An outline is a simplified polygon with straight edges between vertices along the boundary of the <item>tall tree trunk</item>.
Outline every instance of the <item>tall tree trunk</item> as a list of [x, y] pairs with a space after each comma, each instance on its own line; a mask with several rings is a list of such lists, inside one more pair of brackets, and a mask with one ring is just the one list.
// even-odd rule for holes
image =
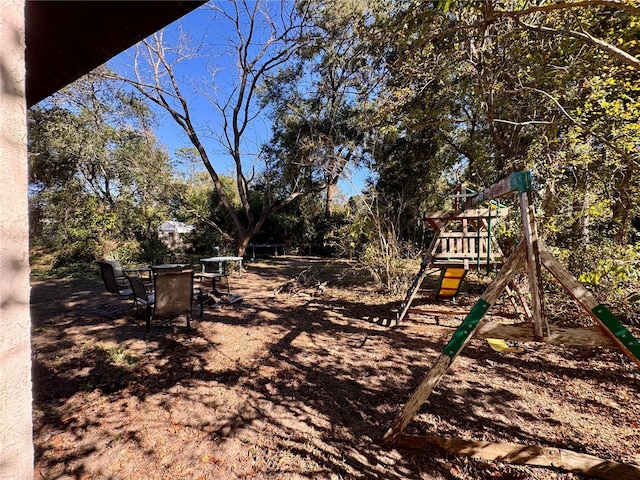
[[615, 242], [620, 245], [625, 245], [628, 243], [629, 235], [633, 218], [632, 202], [632, 198], [630, 194], [630, 184], [635, 169], [628, 163], [623, 171], [622, 178], [617, 189], [618, 194], [614, 199], [612, 207], [612, 216], [616, 229], [614, 237]]
[[589, 205], [588, 196], [588, 192], [582, 185], [581, 189], [583, 192], [580, 198], [576, 199], [573, 203], [572, 208], [572, 216], [573, 220], [572, 225], [572, 235], [575, 240], [579, 239], [579, 244], [588, 244], [590, 240], [588, 225], [589, 225], [588, 214]]
[[332, 182], [327, 185], [326, 191], [325, 206], [325, 218], [328, 219], [330, 218], [333, 212], [333, 208], [335, 195], [337, 188], [337, 183]]

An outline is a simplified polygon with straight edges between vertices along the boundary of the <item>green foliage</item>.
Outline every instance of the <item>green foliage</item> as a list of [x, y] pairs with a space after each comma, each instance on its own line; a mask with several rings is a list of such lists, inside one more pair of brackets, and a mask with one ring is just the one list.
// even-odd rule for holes
[[[375, 147], [371, 149], [372, 166], [377, 176], [371, 186], [377, 194], [379, 224], [392, 223], [402, 231], [398, 239], [411, 238], [407, 227], [420, 218], [419, 214], [443, 198], [432, 187], [438, 179], [449, 175], [480, 190], [516, 170], [533, 170], [537, 183], [540, 234], [546, 243], [573, 251], [586, 244], [605, 257], [610, 240], [623, 245], [630, 240], [631, 221], [640, 211], [638, 152], [640, 124], [638, 101], [639, 70], [622, 61], [615, 48], [639, 57], [638, 22], [623, 6], [559, 4], [550, 10], [525, 0], [511, 3], [463, 2], [452, 1], [424, 2], [404, 1], [392, 2], [389, 16], [380, 15], [361, 38], [369, 44], [368, 53], [387, 71], [376, 98]], [[505, 237], [511, 244], [520, 234], [509, 225]]]
[[596, 248], [589, 246], [572, 253], [570, 260], [574, 264], [574, 268], [581, 267], [586, 269], [579, 276], [579, 280], [588, 285], [595, 286], [606, 280], [615, 283], [622, 283], [626, 282], [633, 283], [640, 280], [638, 269], [640, 265], [640, 245], [628, 245], [622, 248], [610, 242], [605, 245], [600, 245]]
[[[31, 152], [38, 152], [29, 156], [29, 183], [39, 188], [60, 186], [74, 177], [77, 167], [77, 158], [74, 154], [74, 147], [78, 143], [77, 128], [77, 118], [69, 111], [55, 106], [48, 110], [33, 108], [29, 113], [29, 148]], [[40, 152], [47, 152], [46, 156], [39, 153]]]
[[49, 270], [46, 273], [47, 275], [59, 278], [86, 278], [92, 276], [93, 268], [89, 269], [87, 266], [93, 264], [94, 258], [90, 255], [91, 251], [90, 247], [82, 243], [76, 243], [65, 249], [57, 251]]
[[[172, 202], [175, 206], [175, 217], [179, 220], [195, 226], [196, 231], [192, 238], [192, 242], [194, 251], [209, 254], [216, 248], [229, 243], [224, 238], [221, 231], [233, 231], [233, 225], [226, 210], [212, 184], [209, 175], [205, 172], [196, 170], [184, 178], [174, 191]], [[228, 198], [235, 209], [239, 212], [241, 203], [236, 182], [231, 176], [221, 175], [219, 179]], [[182, 156], [188, 151], [193, 149], [183, 149]]]
[[[566, 263], [589, 285], [613, 301], [637, 298], [636, 249], [630, 246], [632, 219], [640, 213], [640, 176], [638, 168], [640, 137], [640, 73], [619, 52], [640, 56], [639, 19], [615, 2], [541, 4], [526, 0], [512, 2], [304, 0], [294, 4], [306, 22], [296, 45], [281, 37], [287, 51], [236, 49], [240, 54], [258, 53], [239, 58], [240, 78], [254, 82], [250, 91], [239, 89], [215, 105], [226, 115], [228, 131], [219, 137], [237, 167], [235, 178], [215, 173], [196, 131], [186, 128], [194, 148], [182, 148], [175, 157], [189, 174], [177, 179], [166, 156], [149, 133], [153, 120], [143, 102], [118, 87], [91, 76], [67, 90], [61, 98], [30, 111], [31, 220], [34, 244], [56, 252], [55, 268], [66, 268], [108, 253], [128, 261], [157, 261], [170, 255], [155, 238], [155, 228], [164, 220], [173, 218], [197, 225], [194, 248], [207, 253], [233, 236], [261, 243], [285, 243], [303, 253], [340, 255], [359, 260], [389, 292], [401, 290], [416, 253], [425, 248], [430, 231], [422, 221], [424, 213], [443, 208], [451, 186], [463, 181], [479, 191], [516, 170], [534, 171], [539, 235], [546, 244], [564, 253]], [[272, 115], [273, 135], [258, 157], [265, 167], [249, 177], [245, 175], [244, 131], [264, 107]], [[365, 191], [346, 205], [334, 205], [335, 186], [352, 165], [366, 165], [373, 171]], [[515, 211], [513, 220], [504, 223], [498, 232], [508, 251], [515, 247], [520, 229]], [[178, 102], [185, 97], [161, 78], [153, 78], [177, 99], [174, 118], [185, 118], [190, 111]], [[280, 71], [252, 68], [287, 52]], [[206, 165], [208, 172], [197, 172], [196, 162]], [[140, 92], [153, 97], [159, 90]], [[161, 41], [156, 52], [166, 53]]]
[[334, 248], [343, 256], [357, 261], [359, 266], [367, 270], [384, 291], [393, 294], [397, 294], [406, 291], [410, 283], [417, 257], [419, 253], [415, 243], [402, 240], [393, 224], [387, 221], [375, 207], [375, 198], [368, 198], [363, 195], [351, 200], [342, 213], [343, 221], [335, 225], [329, 237], [335, 241]]
[[144, 263], [141, 254], [141, 244], [136, 240], [123, 240], [115, 239], [114, 241], [103, 244], [101, 249], [98, 253], [97, 258], [112, 258], [120, 260], [123, 265], [132, 265], [140, 263]]
[[371, 91], [379, 80], [380, 71], [372, 63], [360, 34], [373, 19], [374, 12], [384, 2], [344, 1], [309, 1], [297, 2], [299, 12], [310, 12], [309, 32], [301, 44], [294, 62], [281, 69], [278, 75], [268, 79], [261, 93], [261, 102], [269, 108], [273, 123], [271, 140], [263, 149], [267, 165], [265, 175], [274, 192], [300, 190], [311, 196], [323, 191], [325, 218], [329, 219], [333, 210], [338, 181], [348, 177], [350, 169], [363, 164], [368, 154], [365, 144], [375, 118], [372, 114]]
[[31, 109], [29, 113], [29, 134], [31, 235], [32, 247], [41, 247], [54, 252], [49, 274], [68, 275], [87, 269], [86, 264], [107, 255], [126, 261], [142, 261], [140, 243], [156, 237], [157, 226], [169, 217], [168, 194], [173, 176], [167, 157], [148, 132], [136, 129], [135, 125], [146, 126], [151, 120], [147, 110], [134, 98], [114, 89], [114, 84], [94, 73], [57, 94], [54, 98]]
[[626, 321], [635, 320], [640, 309], [640, 245], [627, 245], [622, 247], [609, 240], [596, 245], [576, 245], [572, 250], [560, 250], [558, 254], [564, 264], [568, 265], [578, 280], [586, 285], [591, 290], [601, 303], [609, 306]]
[[[319, 195], [308, 195], [303, 198], [284, 207], [266, 220], [261, 230], [254, 238], [254, 243], [281, 243], [287, 245], [287, 251], [307, 255], [331, 255], [336, 254], [327, 238], [332, 225], [340, 220], [340, 214], [332, 215], [327, 218], [323, 207], [323, 203]], [[262, 208], [260, 194], [264, 194], [264, 190], [256, 190], [255, 210]]]
[[[519, 11], [536, 7], [532, 2], [522, 1], [507, 5], [452, 1], [448, 2], [425, 2], [397, 2], [398, 13], [370, 28], [372, 54], [383, 55], [389, 68], [384, 94], [379, 96], [382, 142], [387, 149], [378, 149], [375, 158], [378, 167], [397, 160], [389, 154], [389, 147], [398, 139], [423, 152], [426, 158], [410, 160], [421, 165], [420, 173], [433, 169], [434, 176], [454, 166], [460, 175], [481, 188], [491, 184], [515, 170], [535, 169], [541, 179], [553, 182], [563, 170], [587, 170], [567, 202], [587, 196], [597, 198], [584, 211], [591, 212], [595, 202], [600, 213], [606, 207], [616, 241], [625, 243], [631, 219], [638, 208], [636, 162], [638, 151], [638, 70], [621, 65], [618, 57], [573, 33], [586, 31], [606, 44], [638, 54], [637, 25], [627, 11], [595, 6], [582, 8], [565, 7], [524, 15]], [[600, 219], [587, 219], [593, 232], [600, 231]], [[428, 143], [432, 147], [418, 149], [419, 143]], [[406, 146], [399, 152], [407, 162]], [[411, 179], [401, 175], [399, 183]]]
[[162, 241], [156, 237], [148, 238], [139, 243], [141, 252], [138, 258], [138, 260], [145, 264], [149, 264], [153, 265], [171, 261], [171, 252], [167, 246]]

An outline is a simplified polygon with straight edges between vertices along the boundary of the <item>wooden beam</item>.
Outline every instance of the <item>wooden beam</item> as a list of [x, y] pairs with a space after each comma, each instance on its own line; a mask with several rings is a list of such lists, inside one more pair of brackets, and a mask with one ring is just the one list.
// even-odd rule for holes
[[515, 300], [517, 300], [517, 305], [523, 308], [525, 319], [528, 321], [532, 322], [532, 314], [529, 307], [526, 302], [520, 288], [515, 282], [511, 282], [507, 288], [507, 290], [510, 299], [514, 305], [514, 308], [516, 312], [518, 311]]
[[506, 286], [510, 283], [518, 269], [525, 263], [526, 249], [525, 241], [521, 241], [517, 248], [507, 261], [494, 280], [489, 286], [462, 323], [455, 332], [434, 365], [414, 392], [394, 421], [392, 425], [379, 442], [383, 445], [392, 444], [396, 438], [410, 422], [438, 384], [454, 360], [471, 338], [476, 330], [481, 319], [489, 308], [495, 303]]
[[433, 229], [437, 232], [443, 231], [446, 225], [446, 224], [439, 219], [430, 218], [426, 218], [427, 221]]
[[487, 461], [496, 461], [545, 467], [551, 467], [608, 480], [640, 480], [640, 466], [608, 460], [595, 456], [558, 448], [526, 445], [514, 443], [497, 443], [481, 441], [468, 440], [430, 435], [426, 436], [408, 435], [399, 435], [393, 445], [414, 449], [430, 449], [434, 446], [453, 453]]
[[427, 251], [427, 255], [422, 260], [419, 271], [414, 278], [410, 287], [407, 293], [404, 301], [401, 305], [401, 311], [396, 321], [400, 323], [404, 318], [422, 283], [426, 277], [435, 251], [438, 244], [440, 232], [438, 229], [433, 238]]
[[[470, 258], [462, 258], [458, 259], [454, 258], [449, 259], [445, 258], [434, 258], [431, 264], [432, 267], [442, 268], [447, 267], [465, 266], [466, 263], [468, 263], [468, 270], [478, 270], [478, 265], [476, 259]], [[480, 262], [480, 267], [485, 267], [487, 264], [485, 259]], [[502, 259], [496, 259], [495, 263], [499, 264], [502, 263]], [[489, 265], [491, 265], [492, 261]]]
[[507, 177], [502, 180], [492, 185], [475, 196], [467, 200], [463, 205], [463, 207], [472, 207], [491, 199], [496, 199], [515, 191], [511, 184], [511, 177]]
[[493, 220], [497, 217], [506, 217], [509, 213], [509, 207], [500, 207], [502, 208], [494, 209], [485, 208], [477, 209], [455, 210], [442, 210], [429, 213], [423, 218], [426, 220], [438, 220], [444, 222], [466, 219], [470, 219], [474, 220], [480, 218], [485, 218], [491, 216]]
[[[410, 308], [407, 313], [410, 313], [420, 315], [438, 316], [441, 315], [464, 316], [468, 315], [469, 311], [468, 309], [460, 309], [456, 310], [452, 309], [435, 309], [421, 308]], [[516, 315], [512, 313], [490, 312], [487, 312], [486, 316], [497, 316], [505, 318], [516, 318]]]
[[591, 316], [600, 327], [623, 352], [635, 363], [640, 367], [640, 344], [628, 330], [623, 326], [619, 322], [616, 318], [611, 315], [615, 327], [613, 331], [610, 325], [604, 322], [601, 315], [597, 312], [606, 310], [586, 288], [559, 262], [544, 248], [540, 248], [540, 255], [543, 264], [556, 279], [571, 295]]
[[[566, 345], [590, 347], [619, 348], [617, 344], [598, 326], [575, 328], [551, 326], [550, 335], [544, 338], [538, 338], [533, 329], [533, 324], [529, 322], [514, 324], [506, 324], [485, 320], [479, 326], [474, 336], [480, 338], [497, 338], [511, 341], [544, 343], [555, 345]], [[396, 328], [407, 331], [420, 332], [435, 334], [449, 334], [454, 327], [450, 327], [438, 325], [416, 324], [405, 324]], [[456, 314], [455, 312], [444, 314]]]
[[533, 329], [533, 325], [529, 322], [510, 325], [487, 321], [482, 323], [479, 327], [476, 335], [486, 338], [500, 338], [505, 340], [509, 340], [527, 342], [537, 342], [558, 345], [572, 345], [579, 346], [616, 348], [616, 344], [597, 326], [576, 328], [562, 327], [554, 326], [550, 327], [550, 333], [545, 337], [541, 338], [537, 336]]
[[528, 269], [529, 285], [531, 296], [531, 308], [533, 321], [536, 334], [542, 338], [549, 336], [549, 325], [546, 316], [545, 300], [543, 294], [543, 287], [539, 251], [539, 246], [535, 222], [533, 207], [529, 202], [530, 192], [523, 192], [520, 196], [520, 206], [524, 237], [527, 247], [527, 265]]
[[507, 177], [474, 196], [466, 201], [463, 206], [464, 209], [470, 208], [478, 205], [486, 201], [499, 198], [513, 192], [518, 191], [521, 193], [531, 191], [531, 175], [529, 171], [513, 172], [509, 177]]
[[[441, 252], [434, 255], [434, 261], [443, 260], [451, 260], [456, 259], [465, 260], [475, 260], [479, 257], [482, 263], [486, 263], [486, 255], [481, 255], [480, 258], [478, 253], [446, 252]], [[492, 253], [491, 260], [500, 260], [503, 258]]]
[[489, 238], [488, 231], [475, 232], [477, 231], [457, 232], [451, 232], [445, 231], [440, 234], [440, 237], [448, 239], [453, 238], [480, 238], [485, 239]]

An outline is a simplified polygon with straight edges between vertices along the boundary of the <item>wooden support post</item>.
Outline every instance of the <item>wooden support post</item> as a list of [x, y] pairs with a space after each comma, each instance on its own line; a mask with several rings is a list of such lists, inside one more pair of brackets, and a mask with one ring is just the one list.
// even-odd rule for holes
[[[528, 342], [543, 343], [555, 345], [567, 345], [589, 347], [599, 347], [619, 349], [618, 345], [603, 330], [600, 326], [571, 328], [551, 326], [550, 336], [541, 339], [536, 336], [531, 322], [506, 324], [489, 320], [489, 312], [473, 335], [477, 338], [490, 339], [490, 338], [522, 342]], [[407, 331], [423, 332], [432, 335], [443, 335], [450, 334], [452, 327], [429, 324], [403, 325], [397, 328]], [[430, 315], [460, 315], [455, 312], [447, 312], [433, 311]], [[418, 313], [426, 314], [430, 312], [418, 311]]]
[[416, 294], [427, 274], [427, 271], [430, 265], [437, 247], [441, 231], [439, 228], [434, 235], [429, 247], [428, 254], [423, 259], [418, 273], [414, 278], [402, 305], [402, 309], [397, 319], [397, 323], [400, 323], [404, 318]]
[[540, 248], [540, 254], [542, 262], [545, 267], [571, 295], [592, 317], [603, 330], [626, 355], [635, 363], [640, 367], [640, 343], [603, 305], [599, 304], [593, 295], [561, 264], [544, 248]]
[[531, 297], [531, 306], [535, 333], [541, 338], [548, 336], [549, 332], [549, 326], [547, 321], [539, 254], [539, 246], [535, 224], [535, 219], [533, 209], [529, 202], [530, 192], [522, 192], [520, 195], [520, 205], [523, 228], [524, 238], [527, 245], [527, 261], [529, 281]]
[[381, 446], [393, 444], [395, 440], [402, 432], [413, 418], [438, 384], [454, 360], [471, 338], [478, 327], [480, 321], [490, 307], [495, 303], [506, 286], [510, 283], [518, 269], [524, 265], [526, 254], [526, 243], [522, 240], [515, 251], [505, 263], [503, 267], [456, 331], [433, 366], [394, 421], [392, 425], [380, 441]]
[[532, 315], [531, 311], [528, 306], [520, 289], [515, 282], [511, 282], [509, 286], [507, 287], [510, 298], [514, 306], [517, 315], [518, 310], [517, 305], [519, 305], [523, 310], [524, 316], [527, 321], [532, 322]]
[[[379, 442], [383, 446], [393, 445], [420, 448], [436, 445], [454, 452], [485, 459], [556, 467], [608, 479], [627, 478], [640, 480], [640, 467], [612, 462], [595, 457], [561, 449], [513, 444], [497, 444], [431, 436], [426, 438], [401, 434], [437, 386], [452, 363], [474, 335], [558, 343], [612, 346], [618, 347], [635, 363], [640, 367], [640, 342], [579, 282], [540, 244], [537, 235], [533, 208], [530, 204], [531, 196], [531, 178], [529, 172], [516, 172], [506, 179], [468, 200], [464, 207], [474, 206], [486, 200], [493, 199], [517, 190], [520, 194], [520, 204], [524, 237], [514, 252], [457, 329], [432, 367], [394, 420], [391, 426]], [[542, 279], [541, 264], [545, 267], [595, 320], [599, 329], [555, 329], [551, 331], [546, 318]], [[481, 321], [486, 314], [512, 280], [515, 274], [526, 262], [532, 298], [533, 335], [526, 337], [531, 328], [523, 324], [505, 325]], [[413, 297], [413, 292], [403, 312], [403, 317]], [[478, 253], [482, 252], [478, 235]], [[436, 243], [432, 252], [435, 256]]]

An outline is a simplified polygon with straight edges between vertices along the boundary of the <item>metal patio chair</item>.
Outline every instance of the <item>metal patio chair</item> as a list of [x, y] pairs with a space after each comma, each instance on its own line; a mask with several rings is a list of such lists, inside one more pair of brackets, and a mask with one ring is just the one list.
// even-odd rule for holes
[[145, 310], [145, 319], [149, 318], [151, 314], [151, 309], [154, 302], [155, 296], [153, 293], [148, 293], [145, 285], [139, 277], [131, 276], [128, 279], [133, 292], [134, 302], [137, 314], [141, 305]]
[[122, 272], [122, 269], [118, 261], [105, 260], [96, 262], [100, 267], [101, 276], [107, 291], [114, 294], [125, 297], [132, 297], [133, 291], [130, 287], [129, 282]]
[[155, 287], [153, 299], [148, 303], [148, 314], [146, 318], [146, 332], [150, 331], [152, 321], [163, 319], [170, 319], [185, 315], [188, 329], [191, 325], [192, 307], [194, 299], [194, 271], [182, 271], [184, 272], [160, 273], [154, 275], [154, 279]]

